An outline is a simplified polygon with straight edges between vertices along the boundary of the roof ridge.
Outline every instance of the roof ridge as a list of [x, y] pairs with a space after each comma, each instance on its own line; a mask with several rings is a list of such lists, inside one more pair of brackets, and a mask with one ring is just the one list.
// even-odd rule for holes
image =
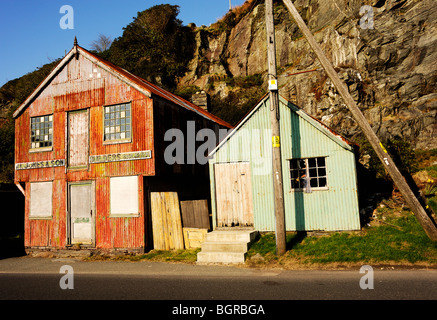
[[232, 127], [230, 124], [218, 117], [196, 105], [174, 94], [169, 91], [154, 84], [126, 70], [121, 67], [114, 64], [102, 58], [95, 55], [82, 47], [77, 46], [82, 50], [96, 59], [114, 69], [119, 72], [121, 71], [126, 74], [129, 78], [133, 78], [141, 84], [146, 86], [145, 89], [149, 91], [156, 91], [151, 93], [157, 94], [167, 100], [172, 100], [183, 107], [194, 112], [199, 113], [204, 116], [212, 120], [230, 128]]
[[218, 117], [196, 105], [174, 94], [167, 90], [149, 82], [146, 80], [92, 53], [75, 43], [75, 46], [69, 51], [49, 74], [26, 99], [14, 113], [14, 118], [16, 118], [47, 85], [53, 78], [70, 60], [73, 54], [77, 50], [83, 54], [89, 60], [103, 64], [105, 68], [109, 68], [108, 72], [118, 73], [117, 77], [125, 78], [123, 81], [128, 82], [128, 85], [132, 86], [136, 89], [144, 89], [140, 91], [144, 94], [155, 94], [165, 99], [173, 102], [186, 109], [196, 113], [210, 120], [229, 128], [233, 128], [230, 124]]

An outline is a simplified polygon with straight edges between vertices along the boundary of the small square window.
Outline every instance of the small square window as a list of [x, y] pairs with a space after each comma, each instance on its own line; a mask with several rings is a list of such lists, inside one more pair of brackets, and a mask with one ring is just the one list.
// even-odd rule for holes
[[327, 188], [327, 174], [325, 162], [325, 157], [316, 157], [318, 158], [294, 159], [289, 160], [290, 170], [291, 188], [295, 190], [300, 189], [310, 193], [313, 188]]

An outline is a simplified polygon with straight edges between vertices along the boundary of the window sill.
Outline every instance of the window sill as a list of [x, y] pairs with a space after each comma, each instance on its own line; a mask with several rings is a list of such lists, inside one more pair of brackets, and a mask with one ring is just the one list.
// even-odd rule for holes
[[79, 171], [88, 170], [88, 166], [86, 165], [84, 166], [76, 166], [68, 167], [67, 170], [70, 171]]
[[132, 141], [132, 139], [121, 139], [119, 140], [113, 140], [103, 141], [103, 145], [119, 144], [126, 143], [131, 143]]
[[136, 218], [140, 217], [140, 214], [138, 213], [134, 213], [136, 214], [110, 214], [109, 218]]
[[[312, 188], [309, 190], [314, 191], [329, 191], [329, 187], [319, 187], [315, 188]], [[291, 189], [290, 192], [304, 192], [305, 194], [306, 189], [304, 188], [300, 188], [298, 189]]]
[[43, 148], [37, 148], [29, 149], [29, 153], [47, 152], [53, 151], [53, 147], [45, 147]]
[[32, 220], [51, 220], [54, 218], [51, 216], [42, 216], [40, 217], [30, 217], [27, 219]]

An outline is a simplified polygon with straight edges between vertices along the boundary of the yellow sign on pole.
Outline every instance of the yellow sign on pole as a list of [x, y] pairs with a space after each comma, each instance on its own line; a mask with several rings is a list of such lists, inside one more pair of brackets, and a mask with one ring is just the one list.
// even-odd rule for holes
[[273, 136], [272, 139], [272, 144], [274, 148], [279, 148], [280, 146], [280, 137], [278, 136]]

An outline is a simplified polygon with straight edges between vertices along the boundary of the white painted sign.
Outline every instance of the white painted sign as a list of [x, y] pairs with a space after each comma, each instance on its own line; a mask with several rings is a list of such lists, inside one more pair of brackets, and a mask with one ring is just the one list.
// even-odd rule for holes
[[89, 163], [95, 164], [96, 163], [116, 162], [123, 161], [128, 161], [137, 160], [148, 159], [152, 158], [151, 154], [151, 150], [144, 150], [146, 151], [141, 151], [122, 153], [109, 154], [97, 155], [93, 155], [89, 157]]
[[15, 166], [15, 170], [36, 169], [43, 168], [58, 167], [65, 166], [65, 159], [60, 159], [56, 160], [51, 160], [35, 162], [20, 163], [16, 163]]

